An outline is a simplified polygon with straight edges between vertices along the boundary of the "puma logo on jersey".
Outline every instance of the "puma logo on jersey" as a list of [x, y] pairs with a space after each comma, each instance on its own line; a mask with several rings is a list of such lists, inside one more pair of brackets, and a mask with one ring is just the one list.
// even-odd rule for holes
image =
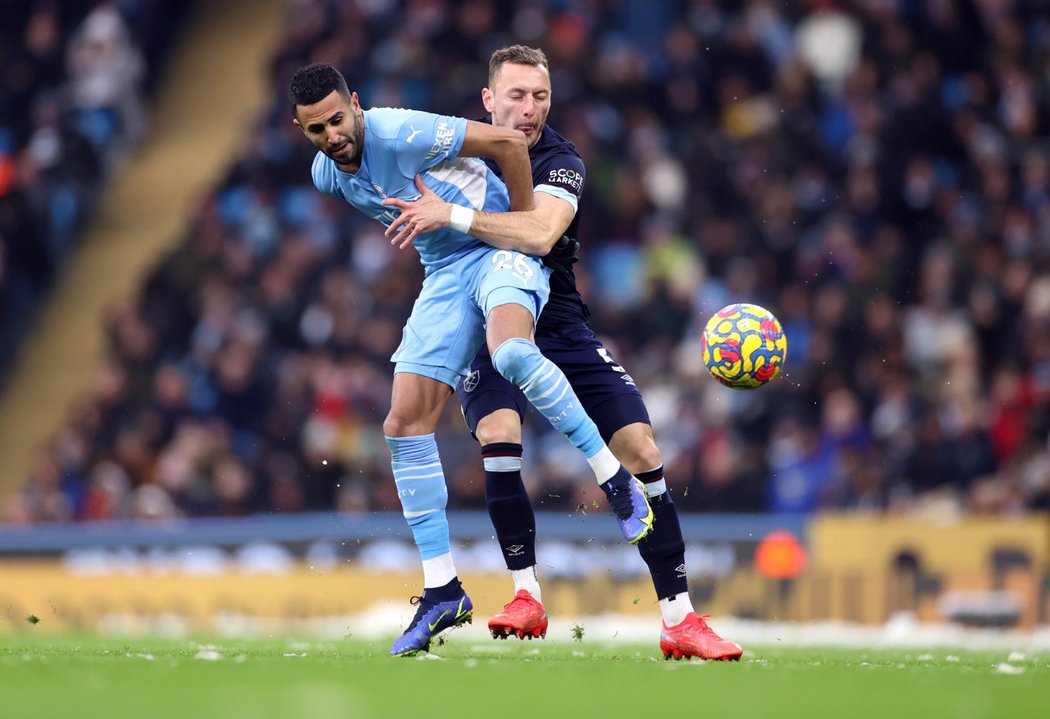
[[421, 130], [416, 130], [413, 126], [409, 125], [412, 130], [411, 134], [406, 138], [406, 142], [410, 144], [416, 136], [422, 132]]

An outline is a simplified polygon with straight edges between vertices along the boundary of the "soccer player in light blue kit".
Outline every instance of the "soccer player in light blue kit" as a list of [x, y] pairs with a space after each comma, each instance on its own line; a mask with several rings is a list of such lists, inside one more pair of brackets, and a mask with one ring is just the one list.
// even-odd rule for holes
[[[635, 544], [651, 530], [653, 515], [641, 484], [625, 470], [608, 448], [559, 368], [544, 358], [533, 341], [535, 322], [549, 295], [549, 271], [536, 257], [493, 248], [466, 234], [476, 210], [491, 212], [532, 209], [532, 176], [525, 138], [520, 132], [468, 120], [403, 109], [380, 108], [364, 111], [339, 72], [330, 65], [318, 63], [298, 69], [288, 88], [296, 124], [319, 151], [311, 167], [314, 184], [321, 191], [340, 198], [389, 227], [399, 212], [382, 204], [384, 198], [418, 199], [417, 177], [440, 198], [460, 206], [449, 227], [418, 235], [413, 242], [425, 267], [425, 279], [396, 353], [391, 408], [383, 424], [400, 501], [423, 560], [424, 594], [411, 600], [418, 608], [405, 633], [394, 642], [390, 655], [410, 655], [428, 649], [434, 635], [471, 620], [473, 605], [460, 584], [452, 559], [446, 514], [447, 492], [434, 434], [437, 421], [454, 388], [466, 374], [477, 349], [486, 343], [497, 372], [521, 389], [531, 404], [584, 453], [617, 518], [624, 538]], [[501, 170], [502, 181], [480, 158], [491, 158]]]

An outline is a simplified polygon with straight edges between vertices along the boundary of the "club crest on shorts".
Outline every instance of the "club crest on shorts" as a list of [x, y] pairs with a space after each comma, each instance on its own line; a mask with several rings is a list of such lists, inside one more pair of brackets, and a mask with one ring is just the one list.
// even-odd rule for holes
[[468, 393], [473, 391], [477, 387], [479, 380], [479, 371], [475, 370], [470, 373], [465, 379], [463, 383], [463, 390]]

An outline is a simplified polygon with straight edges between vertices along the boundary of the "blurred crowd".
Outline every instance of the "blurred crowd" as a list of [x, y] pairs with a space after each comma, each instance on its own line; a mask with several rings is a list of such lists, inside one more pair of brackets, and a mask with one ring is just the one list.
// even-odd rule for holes
[[8, 368], [34, 318], [36, 310], [72, 250], [77, 236], [107, 179], [145, 132], [145, 101], [185, 9], [178, 1], [123, 0], [111, 1], [6, 0], [0, 3], [0, 374]]
[[[491, 50], [516, 41], [544, 48], [550, 58], [555, 99], [549, 122], [575, 142], [588, 167], [577, 274], [597, 331], [644, 392], [676, 504], [688, 512], [908, 511], [927, 506], [962, 512], [1012, 513], [1050, 507], [1050, 73], [1050, 14], [1045, 1], [971, 0], [746, 1], [488, 0], [293, 0], [271, 69], [274, 102], [254, 126], [247, 148], [188, 223], [184, 244], [159, 263], [136, 297], [106, 318], [112, 349], [93, 396], [74, 408], [8, 514], [23, 521], [313, 510], [399, 509], [380, 426], [389, 402], [392, 352], [423, 275], [414, 252], [392, 250], [377, 224], [311, 188], [311, 147], [292, 124], [284, 89], [294, 68], [311, 61], [333, 62], [367, 106], [400, 106], [477, 117]], [[760, 303], [780, 317], [790, 342], [786, 372], [763, 390], [735, 391], [716, 385], [700, 365], [699, 332], [712, 312], [736, 300]], [[585, 463], [560, 435], [532, 416], [525, 434], [526, 482], [540, 509], [605, 511]], [[453, 508], [484, 507], [482, 462], [452, 400], [438, 434]]]

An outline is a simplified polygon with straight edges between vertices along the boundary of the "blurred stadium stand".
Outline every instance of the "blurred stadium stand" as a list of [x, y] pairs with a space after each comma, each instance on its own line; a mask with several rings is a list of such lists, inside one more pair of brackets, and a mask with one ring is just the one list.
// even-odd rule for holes
[[[38, 312], [37, 330], [21, 348], [19, 359], [8, 374], [0, 409], [0, 454], [6, 458], [0, 473], [0, 499], [6, 507], [57, 430], [79, 403], [96, 392], [108, 342], [103, 324], [106, 313], [119, 313], [120, 305], [128, 302], [160, 254], [183, 239], [188, 214], [230, 163], [234, 147], [270, 90], [265, 84], [265, 63], [277, 36], [282, 3], [200, 3], [193, 13], [182, 3], [160, 22], [171, 32], [173, 22], [184, 28], [163, 58], [163, 69], [157, 76], [144, 137], [136, 148], [130, 149], [99, 195], [95, 213], [86, 221], [79, 248], [69, 256], [60, 281]], [[240, 33], [247, 33], [236, 54], [229, 54], [229, 42]], [[147, 4], [159, 12], [164, 3]]]
[[[251, 4], [258, 27], [234, 23], [236, 3], [200, 3], [179, 43], [179, 57], [193, 59], [177, 124], [157, 112], [144, 129], [145, 150], [180, 130], [219, 137], [212, 125], [233, 119], [226, 141], [236, 157], [189, 212], [181, 194], [170, 230], [140, 215], [127, 231], [175, 241], [144, 274], [120, 269], [113, 288], [78, 325], [105, 323], [106, 353], [76, 355], [80, 382], [97, 371], [93, 392], [50, 413], [46, 448], [25, 439], [4, 448], [19, 476], [1, 482], [6, 520], [26, 524], [96, 520], [216, 518], [311, 512], [398, 512], [379, 424], [388, 407], [392, 352], [422, 275], [415, 255], [391, 250], [376, 224], [313, 190], [309, 180], [310, 147], [291, 124], [284, 90], [295, 67], [318, 59], [339, 65], [365, 106], [403, 106], [476, 117], [490, 50], [515, 41], [541, 46], [550, 56], [555, 97], [550, 123], [576, 143], [588, 166], [578, 275], [599, 332], [645, 393], [676, 502], [686, 512], [737, 513], [728, 523], [788, 513], [804, 525], [832, 511], [936, 517], [1015, 517], [1050, 509], [1050, 91], [1050, 3], [970, 0], [860, 2], [847, 14], [823, 3], [722, 2], [711, 0], [556, 2], [294, 0]], [[790, 340], [786, 375], [756, 393], [728, 391], [703, 374], [698, 333], [712, 312], [736, 299], [757, 302], [777, 313]], [[583, 510], [602, 516], [604, 506], [578, 454], [540, 421], [526, 426], [526, 480], [540, 510], [564, 517]], [[482, 509], [483, 476], [476, 446], [452, 406], [438, 429], [453, 509]], [[894, 561], [909, 547], [894, 545], [880, 572], [896, 567], [889, 591], [926, 607], [949, 583], [943, 570]], [[989, 587], [1020, 573], [1045, 586], [1046, 537], [1041, 550], [1003, 569], [1013, 545], [992, 543], [979, 565]], [[11, 381], [2, 411], [5, 436], [48, 390]], [[266, 67], [265, 107], [252, 118], [222, 98], [225, 89], [255, 80]], [[228, 148], [179, 145], [184, 165], [225, 161]], [[278, 29], [266, 63], [234, 64]], [[165, 198], [162, 175], [132, 175], [134, 186]], [[4, 287], [33, 282], [35, 275], [6, 260]], [[142, 206], [142, 195], [130, 194], [101, 214], [113, 218]], [[56, 323], [40, 340], [60, 349], [73, 336]], [[862, 596], [866, 580], [858, 579], [833, 596]], [[264, 28], [262, 8], [283, 16]], [[218, 52], [205, 65], [198, 42]]]
[[170, 48], [179, 37], [187, 3], [174, 1], [56, 2], [48, 0], [10, 0], [0, 4], [0, 132], [0, 372], [7, 371], [45, 296], [63, 268], [107, 183], [146, 134], [148, 123], [146, 107]]
[[[490, 49], [517, 39], [547, 48], [556, 98], [551, 121], [577, 143], [590, 168], [584, 205], [582, 282], [602, 336], [645, 390], [676, 499], [684, 509], [706, 511], [900, 510], [928, 503], [951, 511], [1010, 512], [1046, 507], [1050, 493], [1048, 354], [1050, 338], [1050, 280], [1046, 273], [1050, 176], [1047, 91], [1038, 72], [1050, 52], [1050, 24], [1032, 5], [988, 2], [872, 3], [847, 16], [817, 6], [704, 2], [630, 3], [347, 3], [301, 0], [284, 8], [283, 36], [271, 55], [269, 106], [244, 131], [225, 177], [188, 217], [184, 240], [153, 267], [134, 299], [107, 312], [108, 355], [95, 396], [78, 404], [35, 465], [7, 516], [22, 521], [397, 507], [378, 426], [388, 401], [389, 357], [421, 275], [414, 255], [389, 249], [375, 225], [311, 190], [308, 174], [310, 149], [289, 122], [283, 91], [293, 68], [312, 59], [335, 62], [369, 105], [399, 105], [467, 115], [481, 112], [478, 94]], [[697, 331], [713, 310], [741, 298], [774, 308], [790, 337], [787, 376], [759, 392], [731, 393], [701, 376]], [[549, 429], [533, 421], [526, 440], [529, 482], [544, 508], [576, 507], [597, 498], [578, 457]], [[455, 411], [450, 411], [439, 434], [454, 507], [482, 507], [480, 463]]]

